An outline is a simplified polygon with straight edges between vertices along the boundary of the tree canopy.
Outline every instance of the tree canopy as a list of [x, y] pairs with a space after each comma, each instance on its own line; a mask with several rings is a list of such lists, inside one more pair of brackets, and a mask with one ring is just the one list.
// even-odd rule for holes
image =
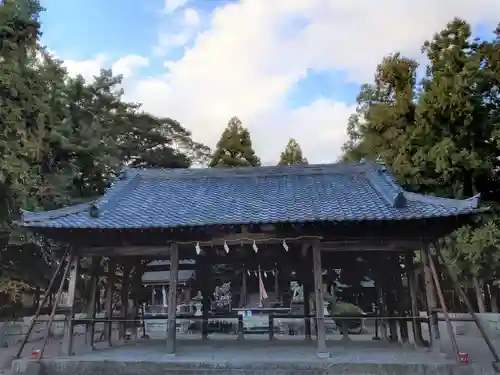
[[[393, 169], [401, 183], [411, 190], [437, 195], [463, 199], [480, 193], [495, 206], [498, 201], [499, 179], [498, 136], [500, 129], [500, 98], [498, 94], [500, 53], [500, 29], [495, 30], [492, 40], [473, 38], [469, 24], [463, 20], [455, 19], [431, 39], [423, 44], [422, 50], [428, 63], [423, 77], [417, 81], [417, 62], [396, 53], [384, 59], [377, 68], [373, 83], [363, 85], [357, 100], [358, 106], [355, 114], [350, 118], [348, 128], [349, 139], [344, 146], [344, 159], [357, 160], [362, 157], [374, 159], [381, 158]], [[478, 228], [463, 228], [455, 234], [453, 244], [447, 243], [447, 249], [465, 277], [473, 277], [478, 286], [477, 278], [495, 287], [499, 266], [500, 249], [498, 219], [494, 217]]]
[[291, 138], [286, 146], [284, 151], [280, 155], [279, 165], [307, 164], [308, 164], [308, 160], [304, 157], [300, 146], [295, 139]]
[[232, 117], [229, 122], [226, 128], [223, 132], [220, 139], [217, 144], [210, 163], [210, 167], [231, 167], [254, 166], [258, 166], [261, 164], [260, 160], [256, 155], [253, 149], [250, 133], [248, 129], [244, 128], [242, 122], [236, 117]]
[[103, 193], [118, 171], [127, 166], [172, 168], [187, 167], [194, 163], [205, 163], [212, 153], [208, 147], [193, 140], [190, 132], [172, 118], [160, 118], [142, 111], [139, 104], [124, 102], [121, 86], [122, 77], [114, 75], [110, 70], [103, 70], [93, 81], [87, 81], [82, 77], [71, 78], [58, 60], [49, 54], [38, 42], [40, 32], [39, 13], [43, 10], [37, 0], [5, 0], [0, 7], [0, 148], [0, 255], [0, 286], [9, 291], [15, 290], [10, 280], [22, 280], [32, 285], [42, 285], [63, 247], [15, 230], [12, 224], [21, 208], [29, 210], [45, 210], [90, 200]]

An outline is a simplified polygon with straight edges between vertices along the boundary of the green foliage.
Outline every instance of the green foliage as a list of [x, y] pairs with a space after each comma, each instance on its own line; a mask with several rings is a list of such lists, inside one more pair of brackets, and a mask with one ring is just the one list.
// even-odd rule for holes
[[[189, 131], [173, 119], [156, 117], [143, 112], [137, 104], [124, 102], [121, 87], [122, 78], [105, 69], [90, 83], [81, 77], [70, 78], [60, 62], [47, 53], [38, 43], [40, 25], [37, 19], [41, 8], [37, 0], [4, 0], [0, 8], [0, 161], [0, 265], [0, 276], [7, 284], [13, 280], [22, 280], [31, 285], [45, 286], [57, 260], [65, 250], [62, 245], [16, 230], [12, 223], [18, 217], [19, 209], [44, 210], [91, 200], [103, 193], [118, 171], [125, 166], [174, 168], [187, 167], [194, 163], [205, 163], [211, 152], [207, 147], [193, 140]], [[13, 288], [4, 288], [3, 292], [14, 295]]]
[[281, 154], [280, 159], [278, 165], [283, 165], [304, 164], [308, 164], [307, 159], [303, 157], [302, 151], [300, 146], [295, 139], [291, 138], [289, 141], [284, 150]]
[[256, 156], [252, 147], [252, 143], [249, 131], [243, 127], [242, 122], [236, 117], [231, 118], [218, 143], [210, 163], [210, 167], [231, 167], [254, 166], [260, 166], [260, 159]]
[[[423, 45], [422, 50], [428, 61], [425, 77], [418, 82], [416, 78], [417, 63], [398, 54], [386, 57], [377, 68], [374, 83], [363, 85], [358, 100], [357, 112], [350, 119], [348, 127], [349, 140], [344, 146], [344, 159], [355, 160], [365, 157], [373, 159], [382, 158], [393, 170], [406, 188], [419, 192], [462, 199], [480, 193], [484, 196], [494, 198], [500, 187], [499, 171], [500, 99], [500, 34], [497, 28], [493, 40], [472, 39], [470, 27], [465, 21], [455, 19], [443, 30]], [[446, 251], [465, 276], [477, 276], [487, 280], [494, 279], [500, 266], [499, 237], [500, 230], [496, 218], [473, 228], [469, 227], [462, 228], [446, 241]]]
[[329, 304], [328, 308], [331, 315], [347, 315], [345, 316], [353, 315], [353, 316], [357, 315], [361, 315], [363, 312], [361, 308], [351, 303], [343, 302], [338, 302], [330, 304]]

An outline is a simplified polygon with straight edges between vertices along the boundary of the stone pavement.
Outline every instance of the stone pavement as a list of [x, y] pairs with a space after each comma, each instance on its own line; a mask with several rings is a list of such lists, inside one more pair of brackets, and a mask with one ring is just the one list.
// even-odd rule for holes
[[[431, 357], [410, 352], [394, 344], [390, 345], [383, 342], [371, 340], [371, 335], [352, 335], [353, 343], [346, 343], [340, 341], [328, 342], [333, 356], [340, 356], [344, 361], [351, 360], [359, 362], [361, 357], [367, 360], [376, 358], [385, 361], [428, 362]], [[76, 335], [74, 343], [76, 358], [84, 355], [87, 360], [100, 360], [114, 358], [134, 359], [137, 361], [160, 356], [164, 349], [164, 341], [158, 341], [147, 344], [142, 343], [130, 344], [123, 348], [104, 349], [89, 353], [84, 344], [84, 335]], [[261, 336], [248, 336], [247, 342], [259, 341], [255, 349], [246, 349], [246, 356], [254, 361], [261, 361], [269, 357], [268, 353], [281, 358], [297, 359], [309, 357], [313, 358], [314, 346], [313, 342], [310, 350], [305, 352], [294, 350], [290, 351], [289, 345], [297, 345], [293, 344], [283, 345], [284, 342], [278, 342], [268, 343], [266, 335]], [[473, 337], [457, 336], [459, 351], [468, 353], [471, 363], [481, 364], [486, 368], [490, 368], [493, 358], [482, 338]], [[181, 359], [183, 350], [189, 352], [194, 344], [196, 352], [204, 352], [207, 343], [200, 342], [199, 335], [191, 335], [187, 347], [184, 340], [179, 346], [179, 354], [175, 358], [176, 362]], [[0, 348], [0, 369], [6, 371], [10, 368], [12, 358], [16, 354], [19, 344], [6, 348]], [[220, 342], [217, 335], [211, 335], [212, 339], [208, 348], [212, 347], [209, 353], [205, 351], [205, 357], [201, 356], [201, 360], [206, 362], [210, 357], [212, 361], [219, 361], [223, 362], [235, 358], [236, 353], [223, 358], [217, 358], [214, 353], [212, 345], [216, 342]], [[453, 354], [451, 343], [444, 330], [442, 334], [441, 345], [442, 352], [447, 356], [442, 356], [441, 360], [452, 362]], [[49, 340], [44, 357], [49, 358], [59, 357], [61, 338], [55, 338]], [[23, 353], [23, 357], [29, 357], [34, 350], [40, 349], [42, 341], [38, 339], [27, 344]], [[239, 344], [227, 338], [220, 345], [225, 346], [224, 352]], [[364, 341], [364, 349], [362, 353], [354, 348], [358, 341]], [[289, 337], [286, 341], [298, 343], [303, 342], [302, 337]], [[500, 340], [496, 339], [492, 341], [500, 353]], [[386, 348], [390, 351], [377, 352], [378, 348]], [[253, 355], [248, 355], [249, 350], [257, 350]], [[106, 344], [102, 343], [99, 347], [104, 348]], [[338, 339], [338, 335], [331, 336]], [[265, 349], [260, 351], [259, 347]]]

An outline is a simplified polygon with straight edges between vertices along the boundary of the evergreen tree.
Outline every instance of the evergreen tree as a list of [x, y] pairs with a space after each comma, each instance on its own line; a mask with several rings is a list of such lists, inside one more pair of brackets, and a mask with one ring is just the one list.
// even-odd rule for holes
[[260, 166], [260, 159], [256, 156], [252, 146], [251, 137], [248, 129], [244, 128], [241, 121], [236, 117], [231, 118], [218, 143], [210, 163], [210, 167], [231, 167], [254, 166]]
[[0, 113], [0, 260], [0, 297], [17, 292], [16, 283], [20, 281], [45, 288], [56, 261], [64, 250], [64, 246], [16, 229], [12, 224], [21, 208], [29, 210], [44, 210], [88, 201], [103, 193], [116, 174], [124, 165], [172, 168], [189, 166], [193, 163], [201, 163], [208, 159], [211, 150], [193, 140], [190, 133], [175, 120], [155, 117], [140, 110], [138, 105], [125, 102], [121, 89], [121, 77], [114, 76], [111, 71], [104, 70], [91, 82], [86, 82], [82, 77], [70, 78], [60, 62], [48, 54], [38, 43], [40, 25], [38, 21], [41, 8], [37, 0], [0, 0]]
[[393, 170], [404, 183], [415, 183], [413, 179], [415, 172], [412, 168], [411, 158], [415, 151], [411, 146], [409, 139], [414, 125], [415, 110], [416, 74], [417, 64], [414, 60], [406, 58], [397, 53], [385, 58], [377, 67], [373, 83], [363, 85], [357, 99], [357, 112], [350, 117], [347, 128], [349, 139], [344, 146], [344, 159], [357, 161], [362, 158], [375, 159], [382, 158]]
[[284, 150], [281, 154], [280, 159], [278, 165], [283, 165], [304, 164], [308, 164], [307, 159], [303, 157], [302, 151], [300, 146], [295, 139], [291, 138], [289, 141]]
[[[381, 157], [396, 173], [399, 180], [411, 190], [454, 198], [466, 198], [478, 193], [497, 201], [500, 188], [499, 168], [500, 102], [498, 91], [500, 80], [500, 28], [496, 32], [496, 37], [491, 41], [472, 38], [470, 27], [466, 22], [456, 19], [449, 23], [446, 28], [425, 43], [422, 49], [429, 62], [425, 76], [420, 83], [415, 80], [416, 62], [397, 55], [386, 58], [378, 68], [374, 83], [364, 85], [358, 98], [357, 113], [352, 116], [348, 127], [349, 141], [344, 145], [345, 159], [357, 159], [361, 157], [376, 158]], [[463, 227], [450, 237], [445, 250], [460, 268], [463, 277], [473, 281], [480, 311], [484, 310], [483, 292], [488, 289], [498, 293], [497, 280], [500, 276], [500, 231], [497, 217], [478, 228]], [[489, 288], [482, 288], [487, 283]]]

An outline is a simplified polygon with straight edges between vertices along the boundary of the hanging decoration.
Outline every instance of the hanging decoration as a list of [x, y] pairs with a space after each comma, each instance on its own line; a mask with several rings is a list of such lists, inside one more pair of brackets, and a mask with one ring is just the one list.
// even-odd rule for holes
[[264, 270], [259, 268], [258, 270], [248, 270], [246, 271], [248, 276], [250, 276], [252, 275], [256, 277], [259, 275], [259, 270], [265, 279], [268, 277], [268, 274], [272, 274], [274, 276], [280, 272], [276, 269], [274, 269]]
[[289, 248], [286, 242], [286, 240], [283, 240], [283, 244], [282, 242], [283, 248], [284, 248], [286, 252], [288, 252]]
[[[241, 245], [245, 242], [252, 242], [252, 247], [257, 254], [258, 250], [257, 242], [262, 243], [268, 243], [272, 242], [277, 243], [281, 242], [284, 249], [288, 252], [289, 248], [287, 241], [321, 240], [323, 238], [320, 236], [309, 236], [305, 235], [307, 236], [303, 236], [284, 238], [274, 238], [258, 239], [248, 238], [242, 237], [224, 241], [224, 249], [228, 252], [230, 244], [239, 244]], [[179, 245], [194, 245], [198, 255], [198, 248], [201, 254], [201, 245], [213, 246], [213, 241], [174, 241]]]
[[201, 252], [201, 248], [199, 242], [197, 242], [195, 248], [197, 256], [198, 254], [199, 256]]
[[255, 251], [256, 254], [258, 252], [258, 248], [254, 239], [253, 243], [252, 248], [253, 246], [253, 250]]

